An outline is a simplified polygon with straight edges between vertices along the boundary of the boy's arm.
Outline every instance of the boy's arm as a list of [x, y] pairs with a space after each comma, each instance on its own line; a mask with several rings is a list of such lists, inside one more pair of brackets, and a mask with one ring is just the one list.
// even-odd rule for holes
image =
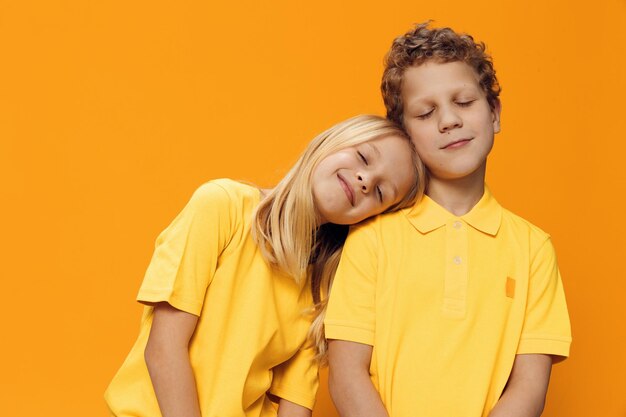
[[544, 354], [518, 354], [515, 359], [512, 371], [503, 394], [488, 417], [537, 417], [541, 416], [544, 406], [551, 371], [552, 361], [552, 357]]
[[532, 261], [527, 306], [520, 342], [511, 374], [504, 392], [488, 417], [537, 417], [541, 415], [544, 406], [552, 364], [568, 356], [571, 339], [571, 332], [562, 283], [557, 264], [555, 251], [549, 236], [539, 244]]
[[341, 417], [388, 417], [386, 410], [370, 378], [369, 370], [373, 346], [365, 344], [340, 340], [329, 340], [328, 354], [329, 366], [329, 391], [336, 407]]

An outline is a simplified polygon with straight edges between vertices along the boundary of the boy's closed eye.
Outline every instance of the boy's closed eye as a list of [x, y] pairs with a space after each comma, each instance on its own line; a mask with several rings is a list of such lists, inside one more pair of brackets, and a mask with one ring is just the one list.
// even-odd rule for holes
[[416, 117], [421, 120], [425, 120], [426, 119], [432, 115], [435, 109], [433, 108], [430, 109], [430, 110], [419, 112], [417, 116]]
[[[477, 99], [471, 98], [464, 98], [462, 99], [458, 99], [454, 100], [454, 102], [457, 106], [462, 107], [468, 107], [472, 105], [476, 100]], [[435, 109], [434, 106], [433, 108], [425, 110], [425, 111], [418, 112], [417, 118], [421, 120], [424, 120], [428, 118], [434, 113]]]
[[471, 99], [469, 100], [457, 100], [456, 103], [458, 106], [463, 107], [468, 107], [473, 104], [476, 100], [475, 99]]

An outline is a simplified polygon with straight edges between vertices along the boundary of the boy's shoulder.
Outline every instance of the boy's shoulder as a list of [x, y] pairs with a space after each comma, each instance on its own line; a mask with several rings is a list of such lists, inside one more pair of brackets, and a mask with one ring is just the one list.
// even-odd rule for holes
[[357, 224], [352, 226], [351, 229], [362, 229], [367, 228], [374, 229], [382, 227], [386, 227], [395, 224], [402, 224], [406, 223], [406, 219], [407, 215], [418, 203], [417, 202], [414, 206], [398, 210], [392, 212], [382, 213], [375, 216], [369, 218]]
[[502, 212], [502, 226], [507, 228], [511, 233], [528, 235], [533, 240], [545, 241], [551, 237], [549, 234], [539, 227], [517, 214], [503, 207]]
[[411, 224], [408, 219], [408, 215], [411, 211], [413, 207], [409, 207], [392, 212], [380, 214], [369, 218], [361, 222], [350, 227], [350, 236], [352, 240], [359, 236], [377, 240], [389, 236], [393, 238], [400, 233], [410, 232]]

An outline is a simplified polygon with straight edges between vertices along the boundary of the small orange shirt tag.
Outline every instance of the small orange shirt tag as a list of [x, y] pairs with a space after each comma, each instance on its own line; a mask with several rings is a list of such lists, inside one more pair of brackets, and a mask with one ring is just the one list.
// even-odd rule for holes
[[506, 296], [510, 298], [514, 298], [515, 292], [515, 280], [509, 277], [507, 277], [506, 286]]

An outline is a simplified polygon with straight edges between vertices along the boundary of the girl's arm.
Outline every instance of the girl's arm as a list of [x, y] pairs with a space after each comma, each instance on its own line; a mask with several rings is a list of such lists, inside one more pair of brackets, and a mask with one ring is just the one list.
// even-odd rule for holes
[[198, 317], [175, 308], [164, 302], [155, 304], [153, 315], [153, 321], [144, 356], [161, 412], [164, 417], [201, 417], [195, 380], [189, 359], [188, 345], [197, 323]]
[[373, 348], [369, 345], [354, 342], [339, 340], [329, 340], [328, 354], [329, 364], [329, 389], [334, 403], [341, 417], [388, 417], [388, 414], [370, 378], [369, 370]]
[[537, 417], [541, 416], [544, 406], [550, 375], [552, 363], [552, 356], [541, 354], [517, 354], [515, 360], [511, 374], [504, 392], [494, 408], [489, 415], [489, 417]]
[[283, 399], [280, 399], [277, 417], [312, 417], [312, 412], [307, 408]]

